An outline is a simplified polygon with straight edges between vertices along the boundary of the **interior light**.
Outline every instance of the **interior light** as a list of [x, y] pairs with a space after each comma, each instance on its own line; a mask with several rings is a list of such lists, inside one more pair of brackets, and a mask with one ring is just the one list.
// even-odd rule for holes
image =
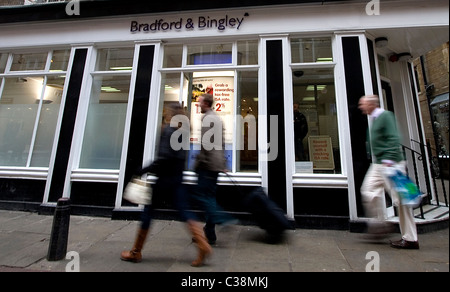
[[116, 92], [121, 92], [120, 90], [115, 88], [109, 87], [102, 87], [101, 90], [109, 93]]
[[385, 37], [380, 37], [375, 39], [375, 44], [377, 48], [382, 48], [387, 46], [388, 44], [388, 39]]
[[315, 97], [306, 97], [302, 99], [304, 100], [303, 101], [307, 102], [314, 101], [315, 101]]
[[307, 87], [307, 91], [315, 91], [317, 87], [317, 91], [324, 91], [322, 90], [326, 89], [327, 86], [325, 85], [321, 85], [313, 86], [315, 85], [311, 85]]
[[133, 69], [133, 67], [111, 67], [110, 70], [117, 71], [129, 71]]
[[317, 62], [333, 62], [333, 58], [317, 58]]

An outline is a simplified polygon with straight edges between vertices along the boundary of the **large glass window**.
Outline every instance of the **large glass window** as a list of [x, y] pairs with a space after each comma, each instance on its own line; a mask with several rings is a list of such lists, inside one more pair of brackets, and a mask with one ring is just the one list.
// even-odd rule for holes
[[4, 73], [5, 71], [6, 66], [8, 59], [8, 57], [9, 55], [5, 53], [0, 53], [0, 74]]
[[[182, 60], [183, 45], [169, 45], [164, 48], [165, 56], [163, 62], [165, 68], [177, 68], [178, 64], [181, 71], [177, 72], [162, 72], [162, 95], [161, 114], [163, 106], [173, 102], [177, 102], [183, 105], [190, 120], [191, 134], [191, 143], [186, 166], [186, 170], [193, 170], [195, 159], [199, 149], [202, 113], [200, 111], [198, 97], [206, 92], [214, 96], [213, 111], [222, 118], [224, 129], [225, 152], [227, 160], [227, 167], [230, 171], [239, 172], [258, 172], [258, 147], [257, 143], [258, 115], [258, 41], [240, 41], [235, 45], [231, 44], [186, 45], [187, 56], [185, 60]], [[196, 65], [200, 70], [204, 65], [217, 66], [217, 69], [208, 71], [196, 70]], [[235, 65], [237, 69], [229, 70], [223, 69], [224, 64]], [[239, 69], [239, 65], [245, 65], [250, 66], [254, 65], [255, 69], [247, 67], [245, 71]], [[190, 72], [185, 71], [182, 64], [189, 65]], [[238, 56], [237, 61], [233, 56]], [[233, 48], [237, 49], [233, 53]]]
[[333, 58], [331, 42], [331, 38], [326, 37], [324, 38], [300, 38], [291, 40], [292, 60], [293, 63], [304, 63], [327, 62], [332, 62]]
[[227, 64], [232, 64], [232, 46], [231, 42], [226, 44], [218, 44], [198, 45], [194, 45], [188, 46], [188, 56], [187, 65], [204, 65]]
[[48, 52], [41, 53], [35, 53], [13, 54], [13, 61], [10, 71], [37, 71], [44, 70], [46, 66], [47, 62]]
[[[331, 42], [331, 38], [311, 38], [309, 39], [295, 39], [291, 41], [292, 57], [293, 65], [293, 91], [294, 135], [295, 163], [297, 173], [318, 173], [341, 174], [340, 148], [334, 70]], [[312, 63], [307, 66], [302, 66], [301, 63]], [[322, 62], [329, 62], [329, 65], [323, 66]]]
[[79, 167], [85, 169], [101, 169], [116, 170], [120, 168], [120, 164], [129, 96], [130, 91], [131, 73], [133, 62], [134, 48], [123, 48], [119, 49], [99, 49], [96, 66], [97, 72], [93, 72], [93, 80], [83, 142], [81, 152]]
[[341, 173], [339, 139], [335, 89], [333, 69], [305, 69], [300, 71], [296, 70], [293, 73], [294, 87], [294, 129], [295, 155], [297, 172], [322, 173]]
[[[70, 50], [59, 50], [54, 52], [13, 54], [13, 61], [10, 68], [6, 68], [7, 64], [8, 54], [1, 54], [0, 61], [0, 67], [5, 68], [0, 70], [0, 74], [4, 72], [15, 72], [14, 77], [7, 74], [0, 75], [0, 166], [27, 167], [49, 167], [50, 160], [65, 82], [67, 66], [70, 55]], [[57, 64], [58, 75], [50, 71], [52, 67], [45, 64]], [[43, 71], [36, 75], [35, 71]], [[16, 75], [19, 70], [21, 75]]]

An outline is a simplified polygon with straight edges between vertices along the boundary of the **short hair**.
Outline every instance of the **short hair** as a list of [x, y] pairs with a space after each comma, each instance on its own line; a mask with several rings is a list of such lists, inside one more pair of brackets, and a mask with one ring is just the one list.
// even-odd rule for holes
[[380, 100], [378, 95], [368, 95], [361, 97], [363, 98], [369, 102], [376, 105], [376, 106], [380, 106]]
[[214, 99], [213, 95], [209, 94], [203, 94], [202, 97], [204, 102], [208, 104], [210, 108], [211, 107], [212, 107], [214, 100]]

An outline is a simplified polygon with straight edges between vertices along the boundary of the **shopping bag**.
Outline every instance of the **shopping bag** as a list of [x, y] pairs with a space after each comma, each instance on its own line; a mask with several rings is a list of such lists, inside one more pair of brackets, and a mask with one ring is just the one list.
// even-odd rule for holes
[[385, 173], [392, 183], [394, 190], [397, 192], [400, 199], [400, 204], [403, 205], [410, 206], [414, 208], [418, 207], [421, 203], [422, 199], [422, 195], [417, 185], [406, 175], [399, 170], [392, 167], [388, 167]]
[[152, 189], [149, 183], [138, 178], [133, 178], [127, 185], [124, 191], [123, 196], [124, 199], [132, 203], [140, 205], [150, 205], [152, 201]]

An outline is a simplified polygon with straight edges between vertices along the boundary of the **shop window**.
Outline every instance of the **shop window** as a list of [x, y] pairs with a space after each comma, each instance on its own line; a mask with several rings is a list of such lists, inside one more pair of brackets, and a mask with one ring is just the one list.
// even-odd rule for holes
[[333, 58], [331, 42], [331, 38], [327, 37], [323, 38], [299, 38], [291, 40], [291, 45], [292, 63], [300, 63], [333, 62]]
[[70, 50], [56, 50], [54, 51], [53, 51], [50, 68], [50, 71], [55, 72], [66, 71], [67, 69], [70, 57]]
[[441, 95], [434, 98], [430, 105], [432, 112], [433, 124], [434, 122], [435, 138], [437, 143], [438, 157], [441, 159], [449, 159], [449, 98], [449, 94], [447, 93], [442, 95]]
[[257, 65], [258, 63], [258, 41], [239, 41], [238, 43], [237, 41], [238, 51], [238, 65]]
[[320, 173], [339, 174], [342, 172], [341, 168], [339, 135], [337, 113], [336, 96], [334, 78], [334, 69], [322, 69], [296, 69], [293, 71], [294, 123], [294, 136], [296, 168], [296, 173]]
[[120, 165], [121, 156], [128, 102], [130, 83], [130, 76], [119, 76], [101, 75], [93, 77], [93, 82], [90, 99], [80, 160], [80, 168], [91, 169], [119, 169]]
[[9, 55], [5, 53], [0, 53], [0, 74], [4, 73], [5, 71], [8, 58]]
[[199, 45], [194, 45], [188, 46], [188, 54], [187, 65], [203, 65], [226, 64], [232, 64], [232, 44], [230, 43], [228, 44], [221, 44]]
[[106, 49], [98, 49], [97, 59], [96, 70], [101, 72], [106, 71], [131, 71], [133, 67], [134, 48], [110, 48]]
[[13, 55], [13, 62], [10, 71], [41, 71], [45, 70], [48, 56], [48, 52], [44, 52], [42, 53], [22, 53], [24, 54], [19, 53]]
[[56, 76], [42, 77], [32, 76], [34, 77], [25, 77], [5, 78], [5, 83], [0, 100], [0, 166], [39, 167], [48, 167], [57, 123], [65, 79], [63, 76], [57, 77]]
[[167, 45], [169, 46], [165, 46], [164, 53], [164, 62], [163, 67], [166, 68], [178, 68], [182, 67], [183, 47], [183, 45]]
[[258, 103], [258, 71], [244, 71], [242, 72], [238, 72], [237, 100], [238, 106], [237, 116], [239, 121], [237, 129], [237, 170], [239, 172], [258, 172], [258, 129], [259, 106]]
[[378, 64], [379, 68], [380, 76], [387, 77], [388, 77], [388, 73], [386, 63], [386, 58], [384, 56], [378, 55]]
[[31, 158], [31, 167], [45, 167], [49, 166], [51, 154], [51, 151], [54, 139], [56, 127], [59, 115], [59, 111], [61, 103], [65, 81], [65, 77], [59, 76], [49, 76], [47, 78], [45, 90], [42, 99], [42, 107], [40, 111], [39, 121], [38, 122], [39, 126], [36, 133], [35, 141]]
[[[199, 151], [201, 131], [201, 120], [202, 116], [199, 105], [199, 97], [203, 94], [208, 93], [214, 96], [213, 110], [221, 117], [224, 127], [224, 135], [225, 153], [227, 161], [227, 168], [234, 172], [258, 172], [258, 85], [258, 40], [252, 41], [240, 41], [234, 44], [186, 45], [168, 45], [164, 47], [164, 57], [163, 64], [164, 68], [172, 68], [188, 66], [189, 71], [167, 72], [162, 71], [162, 101], [158, 120], [161, 124], [164, 106], [176, 102], [182, 104], [189, 119], [191, 131], [190, 138], [190, 146], [187, 156], [186, 170], [194, 170], [195, 159]], [[217, 69], [205, 71], [196, 69], [206, 66], [217, 66]], [[230, 70], [224, 70], [222, 65], [237, 65], [238, 69]], [[247, 66], [245, 71], [238, 70], [241, 65]], [[185, 48], [187, 54], [183, 57], [182, 53]], [[237, 60], [232, 56], [238, 56]]]
[[[70, 50], [60, 50], [32, 53], [27, 52], [10, 54], [6, 53], [0, 54], [0, 166], [17, 167], [40, 167], [44, 168], [49, 166], [50, 160], [66, 77], [66, 73], [70, 57]], [[10, 55], [12, 63], [8, 62]], [[40, 75], [35, 75], [38, 70]], [[12, 77], [9, 72], [14, 73]]]
[[[213, 110], [222, 119], [224, 127], [224, 136], [225, 154], [227, 161], [227, 167], [230, 171], [234, 169], [239, 172], [258, 172], [258, 164], [257, 134], [258, 126], [258, 71], [246, 71], [237, 73], [237, 84], [235, 84], [236, 71], [212, 71], [206, 72], [180, 73], [166, 73], [162, 75], [163, 93], [163, 103], [160, 111], [161, 115], [165, 107], [171, 103], [180, 103], [184, 107], [186, 114], [189, 118], [191, 131], [190, 138], [190, 148], [187, 155], [187, 170], [194, 170], [195, 160], [200, 148], [201, 134], [201, 121], [202, 115], [199, 105], [199, 97], [204, 93], [212, 94], [214, 98]], [[161, 116], [157, 121], [163, 121]], [[180, 84], [184, 85], [180, 89]], [[183, 81], [179, 82], [181, 77]]]

